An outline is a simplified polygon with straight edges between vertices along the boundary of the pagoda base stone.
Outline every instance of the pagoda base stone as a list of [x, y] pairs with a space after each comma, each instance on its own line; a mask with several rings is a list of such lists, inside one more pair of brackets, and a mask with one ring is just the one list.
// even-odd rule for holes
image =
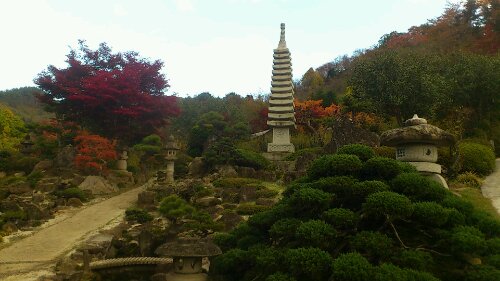
[[291, 153], [295, 152], [295, 148], [293, 144], [289, 143], [287, 144], [283, 144], [269, 143], [268, 146], [267, 150], [269, 153], [278, 152], [284, 152]]
[[441, 165], [435, 163], [425, 162], [406, 162], [408, 163], [415, 167], [417, 171], [422, 172], [435, 173], [440, 174], [442, 170], [441, 167]]
[[280, 161], [284, 160], [287, 156], [291, 154], [290, 152], [269, 152], [265, 153], [262, 153], [262, 156], [268, 160], [271, 161]]
[[421, 172], [422, 175], [440, 184], [447, 189], [449, 189], [449, 188], [445, 179], [439, 174], [433, 173], [429, 173]]
[[446, 181], [441, 175], [441, 165], [435, 163], [425, 162], [405, 162], [410, 164], [415, 167], [418, 172], [422, 175], [436, 182], [437, 182], [447, 189], [448, 189], [448, 186]]

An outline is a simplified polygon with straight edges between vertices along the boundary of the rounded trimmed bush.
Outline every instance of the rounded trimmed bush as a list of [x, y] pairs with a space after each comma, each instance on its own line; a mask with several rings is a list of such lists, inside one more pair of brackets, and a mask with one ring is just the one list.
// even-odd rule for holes
[[372, 260], [376, 262], [382, 259], [386, 259], [392, 255], [393, 249], [393, 240], [386, 235], [379, 232], [366, 231], [362, 231], [353, 236], [350, 240], [350, 244], [354, 250], [362, 254], [366, 257], [367, 255]]
[[332, 280], [339, 281], [362, 281], [371, 280], [373, 274], [374, 268], [367, 259], [360, 254], [355, 252], [353, 253], [341, 254], [338, 258], [334, 260], [333, 265]]
[[288, 271], [298, 280], [325, 280], [331, 275], [331, 265], [333, 261], [332, 257], [328, 253], [317, 248], [299, 248], [295, 249], [288, 249], [285, 254], [285, 260], [288, 266]]
[[412, 218], [418, 221], [423, 224], [427, 225], [427, 224], [435, 226], [442, 226], [448, 221], [448, 217], [449, 211], [445, 208], [438, 204], [434, 202], [419, 202], [413, 204], [414, 208], [414, 211], [412, 215]]
[[294, 239], [297, 228], [303, 223], [299, 219], [291, 218], [286, 218], [277, 221], [273, 224], [269, 230], [269, 234], [271, 238], [275, 243], [280, 244], [285, 244]]
[[451, 235], [449, 240], [451, 245], [452, 250], [457, 253], [478, 253], [482, 252], [485, 248], [486, 242], [484, 238], [484, 234], [476, 228], [471, 226], [459, 226], [452, 229]]
[[493, 171], [495, 166], [495, 155], [493, 150], [489, 147], [485, 145], [471, 142], [463, 142], [458, 145], [458, 149], [460, 160], [461, 167], [460, 172], [473, 172], [482, 175], [487, 175]]
[[301, 245], [311, 247], [317, 247], [323, 249], [327, 247], [335, 238], [337, 233], [333, 227], [325, 222], [320, 220], [309, 220], [299, 225], [296, 231], [296, 240], [300, 241]]
[[448, 193], [445, 188], [438, 183], [431, 180], [417, 173], [402, 173], [392, 180], [390, 184], [392, 189], [397, 192], [404, 194], [410, 198], [415, 201], [432, 201], [441, 202], [445, 198]]
[[347, 154], [354, 155], [358, 156], [361, 161], [366, 161], [371, 158], [375, 157], [375, 154], [372, 148], [368, 146], [360, 144], [349, 144], [341, 147], [337, 150], [337, 154]]
[[68, 188], [54, 191], [53, 194], [58, 197], [69, 199], [70, 198], [77, 198], [81, 200], [82, 201], [87, 201], [87, 196], [85, 192], [79, 188], [77, 187], [70, 187]]
[[359, 198], [363, 199], [367, 196], [374, 193], [379, 192], [388, 191], [390, 190], [389, 186], [385, 183], [380, 181], [374, 180], [370, 180], [372, 181], [365, 181], [356, 183], [353, 187], [353, 195]]
[[366, 161], [363, 166], [361, 172], [364, 178], [369, 179], [389, 180], [397, 176], [402, 171], [400, 162], [394, 159], [387, 158], [383, 157], [375, 157]]
[[500, 270], [488, 265], [475, 265], [465, 273], [465, 281], [487, 281], [500, 280]]
[[336, 229], [343, 230], [356, 228], [357, 225], [360, 219], [359, 215], [348, 209], [340, 208], [334, 208], [326, 211], [322, 214], [321, 218], [325, 221], [331, 225]]
[[145, 210], [140, 208], [134, 207], [130, 208], [128, 208], [125, 212], [126, 220], [135, 221], [136, 221], [140, 223], [144, 223], [153, 220], [154, 217]]
[[309, 184], [310, 187], [322, 190], [326, 192], [333, 193], [338, 196], [342, 197], [350, 195], [353, 187], [358, 181], [358, 180], [352, 177], [348, 176], [337, 176], [335, 177], [328, 177], [322, 178], [314, 182]]
[[268, 276], [265, 280], [266, 281], [296, 281], [296, 279], [289, 275], [281, 272], [278, 272]]
[[388, 215], [391, 219], [400, 218], [405, 218], [411, 216], [413, 210], [413, 206], [410, 200], [406, 196], [392, 192], [378, 192], [368, 196], [365, 203], [363, 205], [364, 210], [368, 213], [375, 216], [383, 216]]
[[393, 258], [393, 261], [399, 266], [406, 268], [410, 268], [418, 270], [426, 270], [434, 263], [432, 255], [428, 252], [412, 250], [402, 250], [398, 255]]
[[384, 146], [381, 146], [377, 147], [373, 147], [373, 150], [376, 155], [382, 157], [394, 159], [396, 158], [396, 149], [393, 147]]
[[270, 165], [270, 162], [260, 154], [259, 153], [248, 150], [242, 149], [235, 149], [235, 154], [234, 163], [239, 166], [255, 168], [256, 169], [264, 169]]
[[222, 275], [231, 278], [230, 280], [239, 280], [240, 277], [243, 276], [249, 265], [253, 264], [253, 261], [251, 257], [248, 252], [240, 249], [232, 249], [216, 257], [212, 262], [210, 268], [211, 273]]
[[213, 242], [220, 247], [223, 252], [225, 252], [235, 247], [237, 243], [237, 239], [236, 239], [235, 235], [228, 233], [216, 233], [212, 238]]
[[311, 180], [315, 180], [323, 177], [342, 176], [356, 175], [360, 171], [362, 167], [362, 162], [357, 156], [353, 155], [339, 154], [333, 155], [326, 155], [314, 160], [308, 170], [308, 175]]
[[450, 208], [454, 208], [464, 215], [468, 215], [472, 213], [474, 209], [473, 205], [468, 201], [453, 194], [449, 194], [439, 203], [443, 206]]
[[288, 200], [288, 205], [293, 207], [291, 208], [296, 215], [300, 217], [314, 217], [328, 209], [332, 198], [331, 194], [322, 191], [317, 189], [309, 188], [304, 188], [298, 190], [291, 195]]

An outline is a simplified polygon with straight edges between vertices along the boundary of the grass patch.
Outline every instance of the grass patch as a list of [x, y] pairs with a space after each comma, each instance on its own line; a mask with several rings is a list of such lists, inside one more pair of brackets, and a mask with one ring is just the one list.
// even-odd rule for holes
[[497, 212], [490, 199], [483, 196], [481, 190], [479, 189], [468, 187], [463, 184], [453, 182], [449, 184], [450, 190], [459, 194], [465, 199], [471, 202], [474, 206], [476, 208], [483, 211], [488, 213], [498, 220], [500, 220], [500, 216]]

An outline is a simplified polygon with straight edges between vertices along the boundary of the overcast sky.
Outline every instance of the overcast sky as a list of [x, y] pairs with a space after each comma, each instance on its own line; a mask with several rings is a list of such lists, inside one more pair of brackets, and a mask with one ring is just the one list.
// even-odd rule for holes
[[364, 49], [376, 44], [381, 36], [392, 31], [406, 31], [409, 27], [421, 24], [440, 15], [446, 6], [447, 0], [218, 0], [4, 0], [0, 0], [0, 90], [33, 85], [33, 78], [50, 64], [63, 68], [70, 46], [76, 48], [78, 39], [84, 39], [94, 50], [100, 42], [106, 42], [115, 51], [137, 51], [141, 56], [164, 61], [164, 70], [171, 86], [167, 93], [182, 96], [198, 94], [205, 91], [221, 96], [233, 91], [241, 95], [267, 93], [270, 87], [273, 49], [278, 45], [281, 21], [286, 23], [286, 40], [292, 56], [294, 79], [300, 78], [309, 67], [317, 67], [343, 54], [350, 54], [357, 49]]

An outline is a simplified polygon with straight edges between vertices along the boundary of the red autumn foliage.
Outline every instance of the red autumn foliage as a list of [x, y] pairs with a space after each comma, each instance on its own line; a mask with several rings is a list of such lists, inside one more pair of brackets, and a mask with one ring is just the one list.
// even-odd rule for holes
[[51, 65], [35, 79], [35, 83], [44, 91], [38, 98], [43, 103], [61, 119], [76, 122], [86, 128], [112, 138], [118, 138], [128, 141], [135, 141], [154, 132], [159, 128], [167, 123], [168, 118], [179, 114], [179, 110], [175, 96], [166, 96], [163, 91], [170, 87], [163, 73], [159, 73], [164, 64], [160, 60], [152, 61], [140, 58], [136, 52], [112, 53], [110, 48], [103, 42], [97, 50], [91, 50], [86, 46], [84, 41], [79, 41], [79, 50], [72, 50], [67, 56], [67, 68], [59, 68]]
[[80, 135], [76, 136], [74, 140], [76, 144], [77, 154], [75, 158], [75, 164], [77, 168], [90, 174], [100, 174], [107, 171], [106, 165], [108, 161], [115, 160], [117, 156], [115, 149], [116, 142], [108, 140], [108, 139], [98, 135], [91, 135], [81, 131]]
[[303, 102], [296, 99], [294, 102], [295, 108], [295, 116], [298, 124], [304, 124], [311, 120], [316, 119], [321, 119], [321, 118], [334, 116], [336, 114], [340, 113], [340, 106], [333, 104], [328, 107], [322, 107], [322, 100], [307, 100]]

